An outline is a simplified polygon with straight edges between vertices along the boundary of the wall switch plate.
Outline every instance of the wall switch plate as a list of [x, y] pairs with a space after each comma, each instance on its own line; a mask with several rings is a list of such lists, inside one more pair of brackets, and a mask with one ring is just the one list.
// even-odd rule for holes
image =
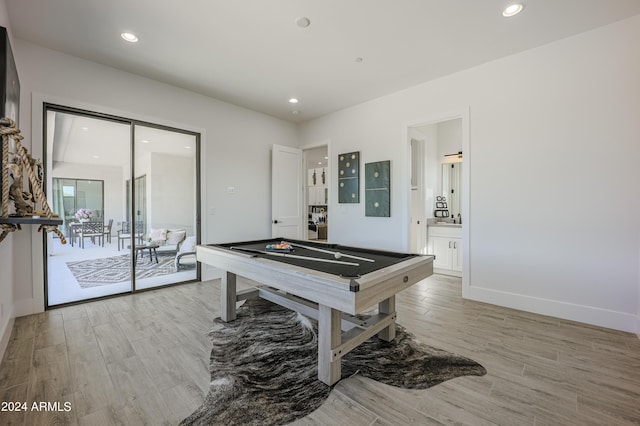
[[227, 193], [231, 194], [235, 194], [236, 193], [236, 189], [237, 188], [229, 186], [231, 187], [227, 187]]

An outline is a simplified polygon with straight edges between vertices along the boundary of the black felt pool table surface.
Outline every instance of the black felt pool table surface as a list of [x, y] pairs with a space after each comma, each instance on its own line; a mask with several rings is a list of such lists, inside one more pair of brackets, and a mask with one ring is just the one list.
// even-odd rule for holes
[[[233, 243], [213, 244], [209, 246], [223, 248], [245, 254], [285, 263], [346, 278], [356, 278], [407, 260], [420, 255], [351, 247], [334, 244], [327, 244], [308, 241], [303, 241], [288, 239], [267, 239], [261, 240]], [[328, 263], [284, 256], [276, 256], [265, 253], [256, 253], [265, 251], [267, 244], [279, 244], [282, 240], [293, 244], [293, 249], [289, 254], [293, 255], [350, 262], [359, 264], [359, 266], [347, 265], [335, 263]], [[331, 254], [300, 247], [298, 245], [318, 248], [375, 260], [371, 262], [354, 259], [344, 256], [338, 259]]]

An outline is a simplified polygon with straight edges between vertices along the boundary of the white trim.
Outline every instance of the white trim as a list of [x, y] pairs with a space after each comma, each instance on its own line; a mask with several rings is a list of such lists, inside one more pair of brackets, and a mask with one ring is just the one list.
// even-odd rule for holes
[[[206, 192], [201, 189], [206, 186], [206, 129], [189, 124], [181, 123], [162, 118], [135, 113], [129, 111], [39, 92], [32, 92], [31, 97], [31, 153], [34, 158], [43, 158], [41, 138], [43, 131], [43, 103], [49, 103], [104, 114], [176, 128], [200, 134], [200, 148], [201, 162], [200, 166], [201, 178], [200, 198], [201, 204], [201, 237], [207, 237], [207, 205]], [[20, 314], [18, 315], [19, 310], [14, 308], [17, 316], [43, 312], [45, 308], [44, 287], [43, 253], [42, 234], [33, 231], [31, 235], [32, 273], [32, 302], [21, 305]], [[50, 170], [47, 171], [50, 179]]]
[[[298, 147], [303, 152], [303, 190], [304, 194], [302, 202], [303, 202], [303, 207], [302, 212], [303, 216], [302, 220], [303, 224], [303, 240], [308, 240], [307, 224], [308, 216], [308, 187], [305, 151], [317, 148], [326, 147], [328, 160], [327, 161], [326, 186], [327, 184], [327, 206], [331, 205], [332, 197], [332, 167], [331, 140], [327, 139], [321, 141], [308, 144]], [[331, 241], [330, 236], [332, 227], [327, 227], [327, 242]], [[330, 221], [330, 214], [331, 209], [328, 208], [328, 216]]]
[[11, 310], [6, 314], [8, 314], [7, 320], [3, 326], [0, 330], [0, 362], [3, 358], [8, 345], [15, 319]]
[[13, 313], [14, 317], [20, 317], [30, 315], [35, 312], [34, 303], [34, 298], [24, 299], [18, 300], [14, 302]]
[[411, 139], [409, 135], [409, 128], [414, 127], [433, 124], [458, 118], [462, 118], [462, 146], [464, 159], [462, 163], [462, 177], [463, 181], [462, 198], [462, 225], [463, 255], [462, 278], [462, 298], [469, 298], [471, 284], [470, 255], [470, 182], [470, 164], [471, 160], [470, 143], [470, 107], [466, 106], [446, 113], [427, 118], [411, 120], [403, 123], [403, 137], [405, 153], [405, 169], [403, 197], [402, 204], [405, 209], [403, 217], [403, 227], [406, 231], [403, 235], [402, 243], [406, 250], [410, 250], [410, 240], [411, 225], [410, 221], [411, 211], [411, 172], [410, 168], [411, 144]]
[[523, 295], [505, 292], [481, 287], [475, 286], [469, 288], [468, 299], [529, 312], [578, 322], [628, 332], [637, 333], [638, 318], [631, 314], [594, 307]]
[[321, 141], [307, 144], [297, 147], [302, 150], [306, 150], [327, 146], [328, 148], [331, 144], [331, 140], [330, 139], [326, 139]]

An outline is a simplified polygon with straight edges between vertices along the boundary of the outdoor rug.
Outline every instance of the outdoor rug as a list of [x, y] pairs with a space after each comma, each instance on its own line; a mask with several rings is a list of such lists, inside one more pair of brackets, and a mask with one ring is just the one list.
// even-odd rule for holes
[[[236, 321], [225, 323], [217, 318], [209, 335], [213, 344], [210, 360], [211, 386], [201, 407], [180, 423], [182, 425], [279, 425], [292, 422], [313, 412], [325, 401], [333, 388], [317, 380], [317, 323], [292, 311], [262, 299], [251, 299], [238, 309]], [[374, 336], [342, 359], [342, 378], [357, 374], [389, 385], [411, 389], [425, 389], [450, 379], [466, 375], [482, 376], [487, 373], [484, 367], [470, 359], [427, 346], [419, 342], [401, 326], [397, 325], [397, 336], [392, 342], [386, 342]]]
[[[91, 260], [68, 262], [66, 264], [71, 271], [81, 288], [87, 288], [129, 281], [131, 273], [131, 255], [121, 255], [112, 257]], [[136, 268], [136, 280], [175, 273], [175, 253], [167, 255], [158, 254], [158, 263], [154, 259], [151, 263], [147, 252], [143, 257], [138, 257]], [[195, 265], [182, 265], [180, 271], [191, 268], [195, 268]]]

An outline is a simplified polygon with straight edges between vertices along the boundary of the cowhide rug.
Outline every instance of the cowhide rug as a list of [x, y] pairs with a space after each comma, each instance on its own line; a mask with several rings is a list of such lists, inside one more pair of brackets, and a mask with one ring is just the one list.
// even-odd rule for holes
[[[236, 321], [225, 323], [218, 318], [214, 320], [215, 326], [209, 335], [213, 343], [210, 361], [211, 382], [209, 391], [201, 407], [180, 423], [182, 425], [279, 425], [288, 423], [312, 413], [326, 400], [332, 388], [317, 380], [317, 323], [292, 311], [262, 299], [252, 299], [238, 309]], [[342, 377], [346, 378], [356, 373], [389, 385], [412, 389], [425, 389], [450, 379], [466, 375], [482, 376], [487, 372], [481, 365], [470, 359], [427, 346], [419, 342], [401, 326], [397, 324], [397, 336], [392, 342], [386, 342], [374, 336], [342, 359]]]

